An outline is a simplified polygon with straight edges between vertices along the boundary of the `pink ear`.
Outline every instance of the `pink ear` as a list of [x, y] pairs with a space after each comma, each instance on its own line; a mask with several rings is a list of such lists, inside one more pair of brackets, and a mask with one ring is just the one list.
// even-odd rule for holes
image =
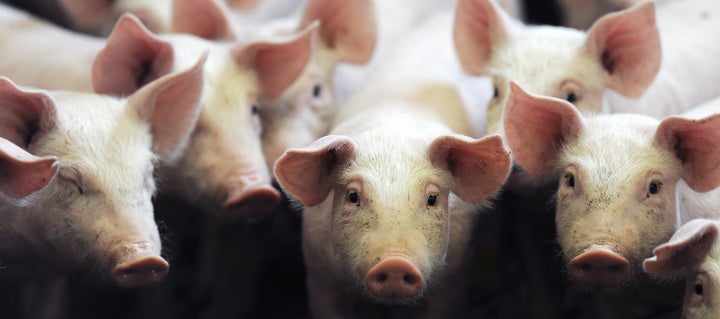
[[41, 134], [49, 131], [53, 129], [57, 121], [57, 117], [55, 103], [51, 96], [45, 91], [41, 91], [25, 90], [18, 87], [10, 80], [4, 77], [0, 77], [0, 136], [21, 147], [27, 149], [30, 142], [37, 138], [36, 134]]
[[60, 0], [60, 3], [73, 22], [75, 26], [85, 29], [94, 27], [100, 24], [111, 16], [114, 2], [106, 0]]
[[338, 60], [356, 64], [366, 63], [370, 60], [373, 54], [377, 37], [377, 29], [373, 1], [369, 0], [346, 0], [342, 1], [332, 0], [309, 0], [307, 4], [299, 27], [304, 28], [316, 20], [320, 20], [320, 36], [325, 47], [332, 49], [336, 54]]
[[558, 160], [559, 150], [563, 141], [577, 136], [583, 125], [581, 115], [570, 103], [556, 98], [536, 96], [524, 91], [516, 82], [510, 82], [510, 91], [503, 116], [505, 137], [516, 162], [532, 175], [542, 175], [550, 172]]
[[6, 139], [0, 138], [0, 191], [7, 196], [16, 199], [22, 199], [40, 190], [49, 184], [57, 173], [59, 166], [55, 156], [36, 157]]
[[696, 219], [690, 221], [677, 230], [671, 239], [666, 243], [659, 246], [654, 249], [654, 256], [645, 260], [643, 265], [645, 272], [660, 274], [672, 274], [684, 270], [703, 261], [716, 241], [718, 236], [718, 222], [705, 219]]
[[331, 189], [334, 182], [332, 179], [335, 169], [343, 165], [355, 157], [357, 146], [348, 136], [330, 135], [321, 138], [304, 148], [287, 150], [277, 161], [275, 167], [275, 175], [285, 191], [301, 202], [305, 206], [310, 207], [318, 205], [324, 201]]
[[606, 15], [593, 24], [588, 32], [585, 47], [589, 54], [599, 61], [609, 75], [608, 86], [614, 90], [626, 96], [636, 98], [642, 95], [646, 88], [651, 84], [659, 70], [661, 62], [661, 48], [659, 34], [655, 20], [655, 10], [653, 1], [648, 1], [623, 11]]
[[255, 71], [261, 88], [261, 94], [263, 98], [274, 99], [281, 95], [283, 91], [293, 83], [302, 72], [308, 62], [313, 50], [313, 34], [317, 32], [318, 24], [314, 23], [294, 38], [283, 42], [255, 42], [233, 49], [233, 55], [236, 62], [241, 66], [248, 67]]
[[450, 171], [453, 177], [454, 183], [452, 191], [458, 195], [463, 200], [474, 203], [480, 203], [497, 191], [504, 183], [510, 173], [511, 165], [510, 155], [503, 145], [502, 138], [498, 135], [493, 135], [478, 139], [473, 139], [460, 135], [438, 137], [429, 148], [429, 158], [435, 165]]
[[138, 111], [140, 117], [150, 122], [153, 138], [153, 150], [164, 157], [172, 159], [178, 156], [194, 128], [201, 109], [200, 101], [203, 87], [203, 67], [208, 55], [207, 50], [195, 65], [187, 70], [165, 76], [147, 85], [131, 96], [128, 103]]
[[217, 40], [222, 39], [234, 39], [234, 34], [228, 17], [227, 10], [223, 5], [216, 0], [173, 0], [172, 31], [176, 33], [183, 33], [192, 34], [207, 39]]
[[505, 20], [510, 18], [497, 6], [494, 0], [459, 0], [456, 10], [454, 29], [454, 40], [456, 53], [465, 72], [472, 75], [479, 75], [484, 74], [487, 64], [490, 59], [494, 48], [498, 47], [507, 38], [507, 25]]
[[146, 28], [137, 17], [131, 14], [125, 14], [118, 21], [108, 39], [106, 46], [98, 54], [93, 62], [92, 73], [93, 88], [96, 93], [123, 96], [131, 94], [144, 85], [170, 72], [173, 66], [174, 48], [168, 43], [159, 39]]
[[700, 192], [706, 192], [720, 186], [720, 114], [715, 114], [702, 119], [694, 120], [673, 116], [669, 117], [662, 121], [657, 130], [655, 138], [658, 143], [681, 160], [683, 169], [682, 177], [693, 190]]

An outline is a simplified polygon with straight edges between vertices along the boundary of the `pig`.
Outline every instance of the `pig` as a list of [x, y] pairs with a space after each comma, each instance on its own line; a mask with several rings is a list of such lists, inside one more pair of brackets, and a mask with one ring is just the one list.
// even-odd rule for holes
[[451, 318], [462, 292], [463, 274], [459, 271], [477, 213], [501, 187], [509, 173], [510, 157], [500, 137], [495, 135], [475, 139], [467, 137], [475, 132], [469, 120], [456, 83], [444, 64], [428, 64], [426, 58], [448, 50], [443, 59], [454, 61], [450, 39], [451, 15], [446, 15], [445, 28], [437, 28], [443, 24], [429, 23], [415, 30], [372, 67], [366, 81], [350, 97], [333, 121], [331, 133], [305, 147], [289, 149], [277, 160], [274, 171], [278, 182], [284, 191], [302, 205], [302, 242], [311, 312], [315, 318], [353, 318], [353, 303], [363, 299], [382, 304], [406, 304], [427, 303], [423, 316], [429, 318]]
[[687, 110], [720, 94], [720, 87], [714, 84], [720, 77], [720, 61], [714, 57], [720, 55], [720, 46], [717, 41], [707, 41], [720, 37], [720, 19], [711, 18], [720, 15], [720, 2], [704, 0], [679, 1], [665, 0], [643, 2], [626, 10], [605, 15], [586, 32], [564, 27], [540, 26], [526, 26], [505, 14], [492, 0], [459, 0], [453, 37], [463, 69], [470, 74], [490, 74], [494, 79], [496, 96], [488, 105], [488, 132], [502, 132], [502, 112], [509, 92], [507, 81], [514, 80], [532, 93], [565, 99], [580, 109], [609, 113], [633, 112], [660, 118]]
[[663, 278], [673, 277], [683, 274], [687, 275], [684, 301], [682, 311], [682, 318], [688, 319], [717, 318], [720, 314], [717, 297], [720, 292], [718, 285], [718, 268], [720, 252], [720, 246], [718, 242], [718, 233], [720, 229], [720, 222], [715, 220], [699, 218], [690, 221], [678, 229], [670, 239], [653, 250], [654, 255], [643, 262], [643, 267], [645, 271]]
[[570, 103], [560, 99], [529, 94], [516, 83], [511, 82], [504, 123], [505, 136], [516, 163], [531, 175], [554, 179], [558, 184], [555, 199], [557, 237], [568, 269], [574, 281], [583, 286], [602, 288], [619, 287], [630, 283], [641, 275], [641, 261], [651, 255], [652, 248], [669, 239], [677, 226], [691, 219], [705, 217], [720, 208], [720, 171], [716, 164], [720, 158], [718, 147], [720, 140], [720, 115], [716, 113], [700, 119], [671, 116], [661, 121], [645, 115], [630, 113], [597, 115], [588, 113], [585, 117]]
[[[108, 40], [90, 38], [53, 27], [16, 11], [0, 10], [4, 17], [3, 28], [14, 32], [3, 32], [0, 45], [7, 59], [0, 59], [0, 73], [15, 79], [17, 83], [48, 89], [87, 91], [123, 96], [131, 94], [147, 83], [165, 74], [187, 68], [205, 50], [210, 50], [208, 62], [203, 71], [205, 78], [201, 114], [186, 151], [174, 161], [165, 161], [158, 171], [163, 192], [174, 195], [211, 212], [223, 212], [232, 217], [256, 215], [276, 205], [281, 195], [271, 184], [270, 173], [263, 155], [260, 140], [262, 129], [258, 114], [261, 107], [257, 100], [276, 96], [292, 83], [303, 69], [313, 49], [312, 37], [317, 27], [314, 23], [295, 37], [277, 41], [235, 41], [215, 42], [184, 34], [155, 35], [145, 28], [137, 18], [131, 15], [121, 17]], [[57, 45], [55, 40], [71, 47], [60, 54], [47, 56]], [[13, 48], [20, 44], [24, 48], [22, 54]]]
[[562, 21], [562, 25], [577, 29], [584, 30], [590, 27], [597, 19], [606, 14], [612, 12], [627, 9], [633, 5], [645, 0], [557, 0], [561, 11]]
[[119, 17], [125, 13], [131, 13], [135, 15], [152, 31], [158, 33], [166, 33], [170, 31], [171, 21], [172, 0], [154, 0], [150, 1], [140, 0], [58, 0], [59, 4], [71, 21], [71, 28], [82, 32], [99, 36], [108, 36]]
[[[259, 116], [263, 125], [262, 144], [268, 167], [272, 167], [279, 156], [288, 148], [306, 146], [318, 138], [327, 134], [330, 129], [330, 123], [338, 109], [333, 82], [334, 67], [340, 62], [361, 65], [368, 62], [372, 56], [376, 38], [375, 15], [373, 11], [373, 0], [359, 0], [345, 1], [340, 4], [333, 0], [308, 0], [300, 16], [257, 23], [248, 25], [214, 1], [202, 0], [175, 0], [173, 26], [174, 30], [190, 33], [213, 40], [236, 39], [248, 39], [259, 40], [289, 35], [306, 28], [317, 20], [321, 23], [316, 34], [317, 47], [301, 75], [277, 97], [261, 100], [263, 107], [259, 109]], [[216, 17], [211, 19], [193, 19], [197, 11], [210, 12]]]
[[29, 153], [23, 149], [6, 139], [0, 137], [0, 171], [2, 174], [0, 177], [0, 199], [4, 202], [13, 203], [17, 206], [27, 206], [31, 200], [33, 195], [47, 186], [53, 179], [57, 173], [58, 169], [58, 162], [56, 157], [52, 156], [45, 156], [39, 157]]
[[[171, 159], [183, 150], [199, 116], [203, 79], [202, 69], [206, 59], [205, 54], [191, 68], [159, 78], [126, 98], [121, 98], [84, 92], [39, 90], [19, 87], [6, 77], [0, 78], [0, 136], [26, 152], [42, 159], [40, 164], [47, 165], [47, 158], [54, 160], [54, 174], [44, 181], [47, 185], [37, 191], [23, 206], [7, 201], [0, 202], [0, 238], [0, 255], [3, 265], [2, 277], [8, 279], [33, 278], [62, 275], [79, 267], [97, 269], [103, 278], [109, 278], [121, 288], [158, 283], [166, 275], [169, 265], [161, 256], [161, 241], [153, 216], [152, 197], [155, 191], [154, 171], [157, 162]], [[33, 188], [23, 187], [16, 190], [27, 192]]]

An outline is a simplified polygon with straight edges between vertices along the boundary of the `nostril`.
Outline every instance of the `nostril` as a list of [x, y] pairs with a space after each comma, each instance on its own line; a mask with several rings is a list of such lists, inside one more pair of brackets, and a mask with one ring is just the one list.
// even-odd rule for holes
[[412, 285], [417, 283], [418, 282], [417, 277], [414, 276], [410, 274], [405, 274], [403, 277], [403, 281], [407, 284]]
[[387, 281], [388, 277], [387, 274], [383, 273], [382, 273], [378, 275], [378, 281], [379, 283], [383, 283], [383, 282]]

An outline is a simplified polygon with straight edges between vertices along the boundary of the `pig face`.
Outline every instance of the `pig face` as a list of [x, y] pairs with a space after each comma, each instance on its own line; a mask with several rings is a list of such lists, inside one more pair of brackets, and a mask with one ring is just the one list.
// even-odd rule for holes
[[58, 176], [23, 209], [2, 206], [3, 213], [13, 217], [12, 226], [3, 227], [4, 236], [11, 238], [0, 250], [7, 260], [31, 258], [60, 269], [71, 268], [86, 262], [110, 273], [119, 286], [133, 286], [160, 281], [167, 272], [168, 264], [160, 255], [161, 243], [154, 220], [151, 198], [155, 190], [153, 175], [154, 165], [158, 160], [169, 158], [184, 145], [198, 116], [204, 58], [189, 70], [159, 78], [126, 99], [85, 93], [30, 91], [22, 90], [6, 79], [0, 79], [1, 101], [4, 122], [0, 130], [2, 136], [38, 156], [55, 156], [58, 163]]
[[494, 78], [494, 96], [488, 106], [487, 132], [498, 132], [502, 130], [502, 116], [509, 92], [508, 81], [515, 81], [532, 93], [564, 99], [582, 110], [602, 112], [603, 93], [609, 88], [629, 97], [639, 97], [653, 80], [660, 67], [660, 47], [653, 2], [649, 2], [622, 12], [610, 14], [597, 21], [587, 33], [568, 28], [544, 26], [525, 26], [511, 18], [501, 10], [493, 0], [463, 0], [458, 3], [454, 31], [454, 37], [457, 54], [465, 72], [475, 75], [488, 74]]
[[640, 261], [650, 255], [651, 249], [672, 235], [676, 219], [676, 190], [683, 182], [696, 191], [708, 191], [718, 185], [714, 164], [709, 163], [716, 154], [712, 151], [717, 139], [714, 125], [720, 118], [709, 118], [698, 122], [677, 118], [669, 118], [661, 123], [646, 116], [631, 114], [604, 115], [583, 119], [574, 107], [565, 101], [530, 95], [513, 82], [504, 120], [507, 140], [518, 164], [532, 175], [549, 175], [558, 178], [558, 190], [556, 196], [556, 220], [558, 239], [571, 274], [579, 283], [591, 286], [616, 287], [626, 283], [638, 272]]
[[675, 276], [681, 274], [687, 274], [684, 303], [681, 317], [689, 319], [702, 318], [714, 318], [720, 316], [720, 303], [717, 298], [720, 294], [720, 287], [717, 282], [720, 278], [720, 270], [718, 266], [718, 258], [720, 254], [720, 247], [718, 243], [718, 234], [720, 227], [717, 221], [702, 219], [695, 219], [681, 226], [669, 241], [655, 248], [653, 257], [646, 259], [644, 263], [645, 271], [661, 277]]
[[[389, 133], [381, 129], [370, 129], [359, 138], [332, 135], [320, 139], [305, 149], [291, 149], [280, 158], [276, 166], [276, 175], [286, 191], [308, 208], [331, 200], [331, 212], [327, 225], [317, 225], [329, 228], [333, 258], [337, 264], [326, 266], [340, 269], [360, 290], [374, 300], [384, 303], [400, 303], [411, 302], [421, 297], [431, 279], [444, 264], [449, 240], [449, 230], [451, 191], [469, 202], [480, 203], [497, 190], [504, 181], [509, 170], [509, 158], [498, 136], [473, 141], [466, 137], [454, 136], [437, 137], [429, 146], [400, 132]], [[488, 169], [480, 172], [479, 166]]]

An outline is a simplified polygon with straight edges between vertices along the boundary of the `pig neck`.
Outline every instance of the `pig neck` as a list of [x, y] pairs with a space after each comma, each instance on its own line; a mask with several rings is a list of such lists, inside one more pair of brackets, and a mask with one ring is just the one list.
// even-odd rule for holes
[[0, 5], [0, 35], [0, 57], [0, 73], [11, 78], [18, 84], [50, 89], [59, 89], [81, 91], [93, 91], [90, 78], [92, 62], [95, 56], [103, 48], [105, 40], [66, 30], [38, 19], [5, 5]]

